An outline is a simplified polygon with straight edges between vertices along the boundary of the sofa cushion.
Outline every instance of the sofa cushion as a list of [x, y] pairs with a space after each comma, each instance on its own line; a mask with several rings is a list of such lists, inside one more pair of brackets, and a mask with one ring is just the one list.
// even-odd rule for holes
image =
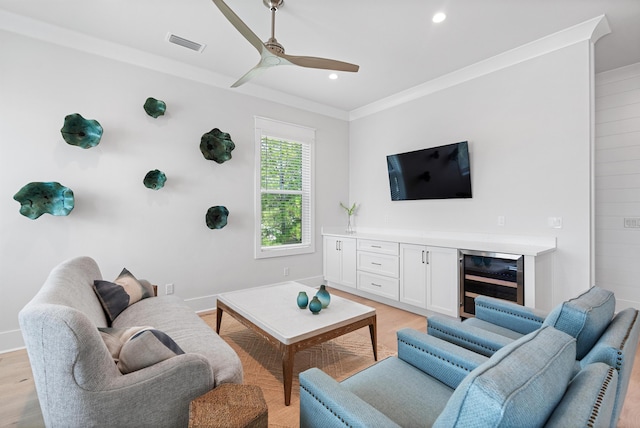
[[570, 335], [576, 339], [576, 358], [581, 359], [588, 353], [612, 320], [615, 309], [615, 297], [613, 293], [596, 286], [594, 286], [579, 296], [563, 303], [554, 308], [545, 319], [543, 325], [549, 325]]
[[166, 333], [187, 353], [201, 354], [209, 361], [212, 371], [211, 383], [216, 386], [223, 383], [242, 383], [242, 365], [237, 354], [229, 344], [223, 339], [177, 295], [164, 295], [143, 300], [129, 307], [121, 313], [113, 323], [113, 327], [123, 328], [134, 325], [150, 325]]
[[125, 267], [118, 277], [112, 282], [101, 280], [94, 280], [94, 289], [103, 307], [108, 318], [111, 322], [125, 309], [129, 306], [145, 298], [154, 296], [153, 288], [146, 282], [140, 282]]
[[130, 327], [128, 328], [99, 328], [101, 335], [120, 371], [124, 374], [145, 368], [180, 354], [184, 354], [184, 351], [164, 332], [148, 327]]
[[491, 426], [495, 427], [526, 426], [542, 426], [562, 397], [572, 375], [575, 362], [575, 339], [562, 332], [550, 327], [544, 327], [500, 349], [486, 362], [470, 373], [458, 386], [433, 426], [448, 427]]

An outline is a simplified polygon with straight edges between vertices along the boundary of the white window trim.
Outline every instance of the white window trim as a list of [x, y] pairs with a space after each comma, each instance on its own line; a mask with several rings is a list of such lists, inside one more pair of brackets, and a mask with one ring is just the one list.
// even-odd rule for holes
[[[255, 116], [255, 156], [254, 179], [255, 187], [254, 220], [255, 258], [257, 259], [315, 253], [315, 129], [267, 118]], [[275, 247], [262, 247], [261, 236], [261, 173], [260, 169], [261, 155], [261, 140], [263, 135], [291, 141], [295, 141], [310, 144], [310, 187], [309, 214], [310, 221], [309, 230], [309, 244], [284, 245]]]

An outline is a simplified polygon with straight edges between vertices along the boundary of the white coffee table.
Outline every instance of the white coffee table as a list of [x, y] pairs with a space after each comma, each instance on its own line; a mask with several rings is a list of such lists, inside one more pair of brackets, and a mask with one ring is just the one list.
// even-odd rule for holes
[[377, 362], [377, 337], [375, 309], [332, 294], [330, 305], [315, 315], [307, 309], [300, 309], [296, 304], [299, 291], [306, 291], [310, 301], [318, 290], [296, 282], [287, 282], [279, 284], [220, 294], [217, 299], [217, 323], [216, 332], [220, 332], [223, 311], [227, 313], [268, 340], [282, 354], [285, 405], [290, 405], [294, 357], [296, 352], [367, 326], [370, 332], [374, 358]]

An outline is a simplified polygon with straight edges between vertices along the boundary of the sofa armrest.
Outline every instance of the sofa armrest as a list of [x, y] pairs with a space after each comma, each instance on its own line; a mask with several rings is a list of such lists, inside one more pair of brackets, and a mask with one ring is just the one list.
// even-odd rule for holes
[[300, 386], [300, 427], [344, 428], [345, 426], [357, 428], [374, 427], [398, 427], [398, 425], [379, 411], [346, 389], [339, 383], [319, 369], [312, 368], [299, 374]]
[[481, 364], [488, 360], [488, 357], [469, 350], [436, 337], [431, 336], [413, 329], [402, 329], [397, 332], [398, 348], [398, 357], [403, 360], [454, 389], [472, 371]]
[[486, 296], [478, 296], [475, 300], [475, 315], [478, 319], [515, 331], [524, 335], [528, 334], [535, 330], [541, 328], [547, 313], [537, 309], [524, 306], [514, 303]]
[[456, 319], [440, 316], [432, 316], [428, 318], [427, 327], [428, 334], [489, 357], [493, 355], [495, 352], [513, 341], [514, 339], [475, 326]]
[[148, 426], [152, 420], [155, 426], [168, 426], [187, 425], [189, 416], [189, 405], [191, 401], [214, 388], [212, 369], [206, 358], [198, 354], [188, 353], [182, 354], [140, 370], [123, 375], [117, 376], [100, 391], [95, 391], [89, 396], [91, 397], [79, 411], [86, 414], [80, 420], [96, 420], [106, 426]]

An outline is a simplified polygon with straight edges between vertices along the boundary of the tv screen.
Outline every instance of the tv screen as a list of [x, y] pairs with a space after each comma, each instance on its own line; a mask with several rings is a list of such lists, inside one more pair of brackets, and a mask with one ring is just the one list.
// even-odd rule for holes
[[470, 166], [467, 141], [387, 156], [387, 160], [391, 197], [393, 201], [402, 200], [465, 198], [472, 198]]

